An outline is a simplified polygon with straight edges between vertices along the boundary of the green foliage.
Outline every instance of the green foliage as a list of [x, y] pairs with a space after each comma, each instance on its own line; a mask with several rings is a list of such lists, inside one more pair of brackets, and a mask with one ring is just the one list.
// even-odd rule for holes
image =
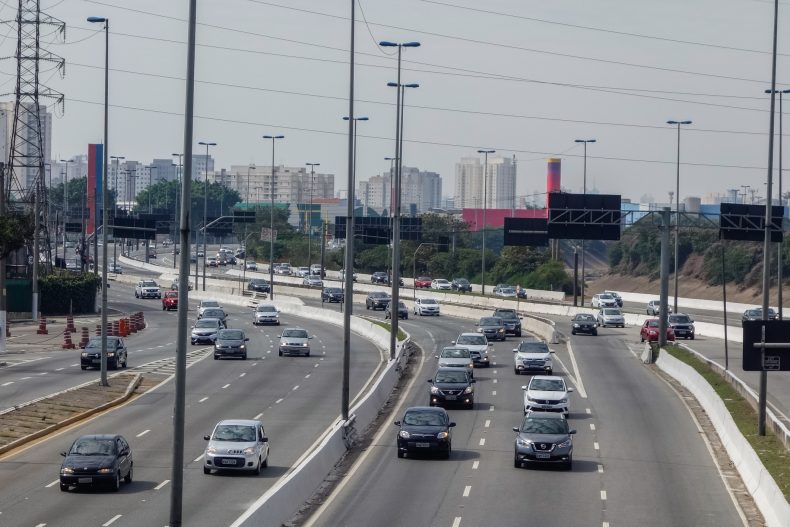
[[530, 289], [552, 290], [557, 291], [562, 290], [567, 294], [571, 294], [573, 289], [573, 281], [566, 271], [562, 262], [551, 260], [553, 261], [547, 261], [539, 266], [527, 276], [521, 286]]
[[549, 253], [545, 250], [528, 247], [504, 247], [499, 257], [491, 270], [491, 282], [496, 283], [505, 282], [519, 285], [526, 280], [527, 276], [549, 260]]
[[[68, 205], [67, 210], [72, 211], [79, 211], [82, 207], [87, 208], [86, 199], [87, 177], [71, 178], [67, 183], [66, 189]], [[48, 198], [55, 210], [62, 210], [64, 205], [63, 200], [64, 188], [64, 184], [60, 183], [49, 190]], [[109, 210], [115, 209], [115, 193], [114, 189], [109, 189], [109, 200], [110, 206]]]
[[100, 285], [100, 277], [92, 273], [83, 273], [61, 272], [48, 275], [39, 280], [41, 312], [46, 315], [82, 314], [95, 312], [95, 302], [97, 289]]
[[34, 222], [32, 215], [8, 212], [5, 216], [0, 217], [0, 258], [5, 258], [12, 252], [24, 246], [27, 240], [33, 238]]
[[[160, 181], [136, 194], [136, 200], [135, 211], [145, 213], [149, 212], [161, 214], [174, 214], [177, 201], [180, 207], [180, 185], [178, 181]], [[207, 217], [213, 218], [231, 214], [232, 207], [242, 201], [238, 192], [218, 183], [209, 183], [206, 207]], [[191, 186], [191, 197], [193, 228], [203, 221], [204, 198], [206, 187], [204, 181], [194, 180]]]
[[724, 243], [724, 269], [726, 282], [734, 282], [738, 284], [743, 284], [747, 276], [760, 259], [756, 244], [750, 243], [746, 244], [742, 243], [735, 244], [723, 242], [719, 242], [710, 246], [704, 253], [703, 272], [705, 280], [712, 285], [720, 285], [722, 281], [722, 243]]

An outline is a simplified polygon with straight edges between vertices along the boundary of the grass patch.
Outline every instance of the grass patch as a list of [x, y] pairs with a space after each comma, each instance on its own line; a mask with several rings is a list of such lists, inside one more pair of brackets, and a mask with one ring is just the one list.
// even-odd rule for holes
[[732, 416], [738, 428], [754, 449], [764, 465], [776, 482], [786, 499], [790, 499], [790, 455], [782, 443], [771, 430], [767, 428], [765, 436], [758, 436], [757, 431], [757, 413], [745, 398], [739, 394], [731, 384], [705, 363], [689, 352], [677, 346], [670, 345], [663, 349], [674, 357], [695, 369], [712, 387], [722, 400]]
[[[368, 318], [365, 319], [385, 329], [389, 332], [391, 332], [391, 324], [387, 322], [382, 322], [384, 321]], [[406, 335], [399, 327], [397, 337], [398, 341], [402, 341], [406, 339]]]

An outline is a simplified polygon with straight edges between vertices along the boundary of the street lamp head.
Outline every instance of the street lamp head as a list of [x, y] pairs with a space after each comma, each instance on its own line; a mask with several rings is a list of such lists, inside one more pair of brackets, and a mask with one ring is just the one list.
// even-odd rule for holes
[[396, 82], [388, 82], [387, 85], [389, 87], [398, 87], [398, 83]]
[[414, 41], [412, 42], [403, 43], [402, 45], [404, 47], [420, 47], [421, 44], [419, 42]]
[[398, 44], [393, 42], [387, 41], [380, 41], [379, 44], [380, 46], [385, 47], [396, 47], [399, 45]]
[[495, 151], [497, 150], [489, 149], [479, 149], [477, 152], [481, 154], [489, 154], [497, 152]]
[[91, 23], [104, 23], [108, 21], [108, 18], [104, 17], [98, 17], [92, 16], [87, 18], [87, 21]]
[[207, 142], [201, 141], [197, 144], [204, 146], [216, 146], [217, 144], [218, 143], [212, 142]]
[[403, 85], [405, 88], [418, 88], [420, 85], [416, 83], [412, 83]]
[[320, 166], [320, 163], [316, 163], [306, 162], [308, 163], [304, 163], [308, 166]]
[[790, 88], [786, 89], [785, 89], [780, 92], [782, 93], [790, 93]]
[[274, 135], [276, 136], [268, 135], [264, 135], [263, 138], [266, 139], [272, 139], [272, 140], [276, 139], [280, 139], [284, 138], [284, 135]]
[[398, 158], [390, 157], [385, 157], [384, 160], [387, 161], [393, 161], [397, 159]]
[[359, 117], [355, 119], [358, 121], [368, 121], [369, 119], [369, 118], [365, 116], [366, 117]]
[[575, 142], [578, 143], [594, 143], [598, 141], [595, 139], [576, 139]]
[[690, 120], [678, 121], [673, 120], [669, 120], [668, 122], [667, 120], [667, 124], [674, 125], [685, 125], [692, 124], [692, 121]]

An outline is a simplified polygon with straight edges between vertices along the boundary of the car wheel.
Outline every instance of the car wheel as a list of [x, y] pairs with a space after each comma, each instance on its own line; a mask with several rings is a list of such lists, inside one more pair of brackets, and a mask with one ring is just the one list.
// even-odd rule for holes
[[444, 454], [444, 459], [448, 459], [451, 457], [451, 453], [452, 449], [451, 444], [450, 444]]
[[569, 456], [569, 458], [567, 462], [565, 463], [564, 468], [569, 471], [572, 470], [572, 464], [573, 464], [572, 460], [572, 456]]
[[213, 355], [214, 360], [218, 360], [219, 358], [220, 357], [216, 354]]
[[518, 330], [518, 332], [516, 334], [517, 337], [521, 337], [522, 335], [522, 334], [521, 330]]
[[262, 468], [267, 468], [268, 466], [268, 450], [267, 453], [266, 458], [263, 459], [262, 464]]
[[113, 492], [117, 492], [120, 488], [121, 477], [120, 476], [120, 471], [116, 472], [115, 477], [111, 483], [111, 489]]
[[124, 357], [123, 366], [122, 366], [125, 370], [127, 367], [128, 357]]
[[366, 310], [370, 310], [370, 308], [369, 304], [366, 303]]
[[247, 360], [247, 355], [246, 353], [242, 355], [242, 360]]
[[69, 486], [68, 484], [60, 483], [60, 489], [62, 492], [66, 492], [69, 490]]
[[87, 366], [81, 365], [81, 369], [84, 370], [88, 369], [87, 368]]
[[310, 355], [310, 351], [307, 351], [305, 355], [307, 357], [311, 356]]
[[594, 331], [591, 333], [593, 336], [597, 336], [598, 334], [597, 330], [595, 331]]
[[408, 314], [407, 313], [404, 317], [404, 320], [408, 320], [409, 316], [408, 318]]
[[396, 448], [397, 456], [399, 458], [403, 458], [405, 454], [405, 453], [400, 450], [401, 449]]
[[520, 375], [520, 373], [518, 369], [514, 367], [514, 374], [519, 375]]
[[690, 339], [693, 340], [695, 339], [695, 336], [693, 335], [691, 335]]
[[549, 376], [553, 375], [553, 370], [548, 370], [548, 372], [547, 372]]
[[167, 309], [166, 306], [163, 305], [162, 308], [162, 310], [166, 310]]
[[281, 358], [283, 355], [283, 354], [282, 350], [278, 350], [278, 354]]
[[644, 337], [641, 337], [640, 335], [640, 342], [642, 343], [646, 342], [645, 341]]
[[204, 466], [203, 469], [203, 473], [206, 474], [210, 474], [212, 470]]
[[574, 330], [572, 330], [572, 335], [576, 335], [576, 331]]
[[256, 476], [261, 474], [262, 464], [261, 458], [259, 457], [258, 463], [256, 467], [253, 472]]
[[522, 463], [521, 463], [516, 455], [514, 455], [514, 468], [522, 468]]
[[128, 484], [132, 482], [133, 480], [133, 465], [134, 464], [130, 465], [129, 471], [125, 477], [124, 478], [124, 482]]

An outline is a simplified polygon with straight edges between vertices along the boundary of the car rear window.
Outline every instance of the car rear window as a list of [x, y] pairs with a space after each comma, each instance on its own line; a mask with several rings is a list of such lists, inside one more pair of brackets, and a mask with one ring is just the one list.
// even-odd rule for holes
[[484, 336], [480, 335], [462, 335], [458, 337], [456, 344], [479, 345], [483, 345], [487, 344], [487, 340]]
[[501, 318], [495, 317], [489, 317], [485, 318], [481, 318], [479, 324], [479, 325], [484, 326], [497, 326], [502, 325], [502, 321]]
[[495, 315], [503, 319], [517, 319], [517, 316], [514, 310], [496, 310]]
[[574, 318], [578, 321], [593, 321], [595, 320], [593, 316], [589, 314], [579, 314]]
[[201, 303], [201, 307], [207, 308], [212, 307], [219, 307], [219, 303], [216, 301], [204, 301]]

